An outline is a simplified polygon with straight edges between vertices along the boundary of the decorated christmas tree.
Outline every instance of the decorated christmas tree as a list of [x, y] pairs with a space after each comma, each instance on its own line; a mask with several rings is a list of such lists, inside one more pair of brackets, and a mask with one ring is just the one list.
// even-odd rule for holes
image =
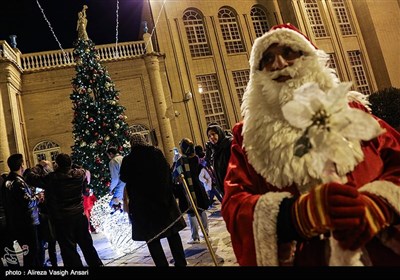
[[73, 128], [74, 144], [72, 147], [72, 158], [74, 162], [91, 172], [91, 186], [97, 196], [102, 196], [108, 193], [108, 188], [110, 184], [110, 174], [108, 166], [109, 159], [105, 151], [110, 147], [114, 147], [118, 149], [122, 155], [127, 154], [129, 147], [129, 128], [126, 122], [125, 108], [119, 104], [119, 93], [116, 89], [106, 68], [100, 63], [100, 59], [93, 42], [87, 36], [85, 28], [79, 33], [79, 37], [74, 44], [74, 56], [76, 76], [72, 81], [73, 91], [69, 98], [72, 100], [74, 113], [73, 122]]

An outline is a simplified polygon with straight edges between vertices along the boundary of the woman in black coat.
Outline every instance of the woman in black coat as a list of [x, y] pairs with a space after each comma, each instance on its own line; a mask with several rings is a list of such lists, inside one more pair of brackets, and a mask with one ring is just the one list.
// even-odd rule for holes
[[220, 194], [223, 196], [224, 192], [224, 181], [230, 157], [231, 151], [231, 144], [233, 138], [231, 134], [227, 134], [222, 128], [222, 127], [215, 123], [211, 123], [207, 129], [207, 135], [209, 139], [206, 145], [208, 147], [207, 156], [212, 158], [211, 159], [207, 158], [210, 162], [213, 169], [216, 180], [216, 186]]
[[[148, 248], [151, 255], [156, 266], [167, 266], [169, 265], [160, 242], [160, 238], [167, 238], [176, 266], [186, 266], [187, 264], [179, 231], [187, 226], [183, 218], [177, 219], [181, 214], [176, 202], [172, 189], [170, 169], [167, 161], [161, 150], [153, 146], [148, 145], [142, 135], [136, 134], [131, 137], [131, 152], [123, 159], [120, 171], [120, 179], [126, 183], [125, 189], [129, 200], [129, 207], [128, 211], [132, 226], [132, 239], [136, 241], [147, 241]], [[161, 233], [157, 238], [153, 239], [156, 236]]]

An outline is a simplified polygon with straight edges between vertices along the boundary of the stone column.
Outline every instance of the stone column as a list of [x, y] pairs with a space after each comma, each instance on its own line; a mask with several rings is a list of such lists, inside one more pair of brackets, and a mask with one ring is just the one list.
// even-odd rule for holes
[[8, 172], [9, 169], [6, 161], [10, 154], [9, 144], [7, 134], [6, 125], [6, 121], [4, 109], [3, 102], [4, 99], [8, 99], [8, 95], [6, 91], [5, 90], [6, 86], [0, 86], [0, 174], [4, 172]]
[[172, 164], [173, 154], [174, 140], [170, 121], [167, 115], [167, 107], [160, 71], [159, 58], [160, 54], [156, 53], [151, 53], [144, 56], [145, 65], [149, 76], [151, 89], [158, 120], [163, 146], [164, 153], [169, 163]]
[[143, 33], [143, 38], [145, 42], [146, 49], [146, 53], [149, 54], [153, 52], [153, 47], [151, 39], [151, 35], [149, 33], [145, 33], [144, 35]]

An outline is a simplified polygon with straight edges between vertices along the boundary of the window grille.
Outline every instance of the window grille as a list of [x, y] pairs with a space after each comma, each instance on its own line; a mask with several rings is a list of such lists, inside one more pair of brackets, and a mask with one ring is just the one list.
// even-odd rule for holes
[[192, 57], [200, 57], [207, 56], [211, 55], [211, 51], [209, 45], [204, 24], [204, 18], [200, 13], [195, 10], [186, 10], [183, 16], [183, 22], [185, 26], [190, 52]]
[[257, 37], [261, 37], [263, 34], [269, 30], [269, 28], [266, 11], [261, 7], [259, 6], [254, 6], [251, 8], [250, 15], [252, 20], [255, 33]]
[[249, 70], [240, 70], [238, 71], [234, 71], [232, 72], [235, 86], [236, 91], [239, 101], [240, 104], [242, 104], [243, 95], [245, 91], [247, 84], [249, 80]]
[[226, 50], [228, 54], [244, 52], [245, 50], [238, 24], [238, 20], [236, 14], [229, 8], [225, 7], [220, 9], [218, 13], [219, 22], [223, 38], [225, 44]]
[[353, 28], [352, 28], [351, 24], [344, 1], [342, 0], [331, 0], [331, 1], [339, 27], [342, 35], [350, 35], [354, 34]]
[[60, 153], [61, 149], [60, 149], [59, 145], [54, 142], [46, 140], [40, 142], [34, 147], [33, 151], [34, 165], [38, 164], [41, 160], [47, 160], [53, 162], [55, 162], [56, 156]]
[[348, 54], [349, 59], [354, 77], [355, 79], [357, 90], [362, 93], [368, 95], [371, 93], [369, 85], [366, 76], [364, 68], [361, 57], [361, 52], [358, 50], [354, 51], [349, 51]]
[[206, 123], [217, 122], [223, 129], [228, 129], [228, 125], [225, 111], [223, 105], [218, 84], [216, 74], [210, 74], [208, 75], [200, 75], [196, 77], [197, 79], [198, 85], [201, 89], [200, 93], [204, 112], [205, 113]]
[[327, 31], [325, 28], [321, 15], [317, 1], [318, 0], [304, 0], [305, 9], [308, 17], [309, 22], [311, 26], [314, 36], [317, 38], [327, 37], [328, 35]]

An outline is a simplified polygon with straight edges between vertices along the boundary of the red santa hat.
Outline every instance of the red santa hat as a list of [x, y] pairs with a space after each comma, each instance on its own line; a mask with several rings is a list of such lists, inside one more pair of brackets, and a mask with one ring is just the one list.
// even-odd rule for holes
[[291, 47], [295, 51], [301, 51], [307, 55], [318, 55], [319, 52], [317, 47], [299, 30], [296, 27], [289, 23], [285, 24], [281, 24], [273, 26], [270, 30], [260, 37], [255, 40], [252, 50], [250, 60], [251, 70], [253, 71], [258, 70], [259, 64], [262, 58], [264, 52], [273, 44], [277, 43], [281, 45], [286, 45]]

